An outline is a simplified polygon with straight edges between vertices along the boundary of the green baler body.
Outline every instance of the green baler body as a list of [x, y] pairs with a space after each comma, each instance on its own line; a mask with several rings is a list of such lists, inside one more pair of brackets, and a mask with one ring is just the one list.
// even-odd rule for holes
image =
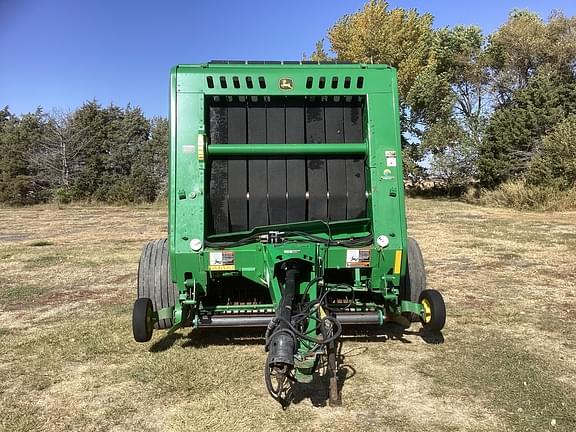
[[[296, 259], [310, 263], [310, 273], [300, 286], [300, 293], [305, 290], [308, 280], [325, 275], [337, 284], [340, 276], [359, 293], [350, 310], [379, 310], [383, 317], [409, 311], [419, 312], [418, 305], [401, 300], [400, 289], [406, 266], [407, 239], [400, 134], [399, 107], [395, 69], [384, 65], [338, 64], [291, 64], [224, 64], [180, 65], [172, 68], [170, 87], [169, 232], [169, 251], [172, 279], [177, 285], [180, 297], [173, 312], [176, 325], [180, 324], [189, 310], [196, 321], [203, 314], [244, 314], [273, 312], [281, 296], [281, 284], [277, 279], [275, 270], [285, 260]], [[361, 217], [338, 220], [306, 218], [288, 223], [249, 226], [245, 229], [215, 230], [212, 189], [219, 178], [212, 172], [214, 160], [237, 161], [261, 161], [267, 158], [301, 160], [356, 158], [362, 160], [365, 183], [365, 210]], [[295, 104], [305, 110], [307, 106], [344, 106], [351, 100], [362, 101], [362, 142], [328, 142], [262, 142], [215, 142], [210, 106], [253, 104], [265, 108], [269, 105], [282, 108]], [[334, 241], [331, 245], [312, 242], [304, 237], [277, 243], [256, 240], [229, 247], [212, 246], [240, 240], [255, 233], [265, 234], [272, 231], [301, 232]], [[374, 239], [370, 244], [354, 249], [369, 250], [369, 260], [361, 263], [351, 262], [352, 248], [334, 244], [339, 240], [370, 236]], [[214, 266], [210, 253], [233, 252], [233, 261]], [[226, 280], [233, 281], [231, 289], [213, 301], [206, 301]], [[274, 176], [268, 159], [268, 170], [261, 173], [263, 183]], [[248, 205], [252, 205], [251, 181], [241, 181], [246, 184]], [[278, 175], [285, 176], [289, 185], [295, 175], [289, 168]], [[375, 240], [386, 235], [388, 244], [382, 248]], [[327, 202], [338, 194], [328, 186]], [[238, 179], [228, 176], [229, 188]], [[234, 290], [243, 293], [241, 298], [234, 298]], [[231, 197], [225, 197], [227, 205], [232, 206]], [[275, 204], [270, 200], [264, 202], [269, 208]]]

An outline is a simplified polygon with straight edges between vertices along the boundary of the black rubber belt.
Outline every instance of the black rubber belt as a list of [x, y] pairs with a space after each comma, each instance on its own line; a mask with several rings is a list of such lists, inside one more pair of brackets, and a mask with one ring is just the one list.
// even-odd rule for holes
[[[268, 225], [268, 217], [267, 194], [268, 187], [267, 182], [267, 160], [264, 158], [256, 158], [248, 160], [248, 182], [249, 200], [248, 205], [249, 219], [249, 228]], [[248, 134], [248, 144], [258, 143], [259, 144], [266, 143], [266, 107], [262, 98], [253, 97], [248, 100], [247, 112]]]
[[[287, 167], [287, 223], [306, 221], [306, 161], [302, 158], [288, 158], [286, 163]], [[285, 112], [286, 120], [286, 144], [297, 143], [305, 143], [305, 119], [304, 98], [288, 98], [286, 104]]]
[[[340, 220], [364, 217], [366, 213], [365, 180], [365, 162], [363, 158], [335, 158], [313, 157], [306, 159], [273, 157], [269, 159], [212, 159], [209, 166], [210, 176], [210, 202], [211, 222], [214, 233], [232, 232], [269, 224], [278, 224], [318, 219], [327, 220]], [[247, 101], [245, 97], [229, 97], [211, 102], [209, 110], [210, 143], [233, 143], [237, 144], [258, 143], [354, 143], [363, 142], [363, 111], [362, 100], [357, 97], [341, 97], [325, 102], [318, 98], [310, 98], [307, 103], [303, 97], [273, 99], [267, 104], [257, 98]], [[308, 203], [306, 197], [307, 189], [309, 193]]]
[[[346, 159], [346, 180], [347, 204], [346, 219], [352, 219], [366, 216], [366, 199], [365, 192], [366, 190], [364, 160], [363, 158]], [[346, 143], [356, 143], [363, 142], [363, 108], [361, 102], [355, 96], [352, 100], [345, 100], [344, 107], [344, 135]]]
[[[209, 170], [210, 174], [209, 196], [211, 212], [211, 221], [213, 230], [216, 234], [229, 231], [228, 216], [228, 165], [227, 160], [215, 159], [210, 162]], [[215, 143], [226, 143], [228, 139], [227, 133], [228, 127], [227, 108], [222, 105], [215, 104], [210, 106], [209, 113], [210, 135], [210, 142]]]
[[[248, 229], [247, 188], [247, 164], [245, 159], [229, 159], [228, 164], [228, 182], [230, 226], [230, 231], [244, 231]], [[246, 105], [245, 101], [234, 100], [229, 102], [228, 113], [228, 143], [233, 144], [246, 144]]]
[[[286, 158], [270, 158], [268, 161], [267, 172], [268, 194], [268, 212], [270, 224], [284, 224], [287, 220], [287, 200], [286, 196], [287, 192]], [[286, 139], [286, 128], [285, 107], [283, 101], [277, 101], [268, 103], [266, 117], [266, 143], [285, 143]]]
[[[346, 186], [347, 188], [346, 173], [346, 159], [333, 157], [327, 160], [327, 182], [329, 195], [328, 200], [328, 220], [332, 221], [346, 219], [347, 199]], [[325, 119], [326, 143], [344, 143], [344, 115], [343, 106], [340, 98], [336, 100], [327, 101], [325, 108]]]
[[[327, 189], [326, 158], [308, 158], [306, 163], [307, 168], [308, 190], [309, 194], [308, 201], [308, 220], [327, 220]], [[306, 105], [306, 143], [325, 143], [325, 132], [324, 107], [318, 98], [310, 99]]]

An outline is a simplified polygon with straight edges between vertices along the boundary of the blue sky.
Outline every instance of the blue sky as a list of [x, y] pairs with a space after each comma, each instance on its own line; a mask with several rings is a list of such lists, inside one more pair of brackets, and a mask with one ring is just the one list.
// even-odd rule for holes
[[[95, 98], [103, 104], [115, 103], [123, 106], [129, 103], [141, 106], [147, 115], [166, 115], [168, 104], [168, 74], [171, 66], [180, 63], [199, 63], [214, 59], [297, 60], [312, 51], [316, 42], [340, 16], [358, 10], [365, 1], [312, 0], [270, 1], [230, 1], [64, 0], [0, 0], [0, 106], [8, 105], [17, 114], [32, 111], [40, 105], [47, 109], [74, 109], [87, 100]], [[568, 15], [576, 15], [576, 2], [572, 0], [486, 0], [481, 2], [451, 1], [396, 0], [389, 2], [392, 7], [414, 8], [434, 14], [436, 27], [470, 24], [479, 25], [488, 34], [505, 21], [509, 11], [515, 8], [527, 8], [547, 17], [552, 9], [561, 9]]]

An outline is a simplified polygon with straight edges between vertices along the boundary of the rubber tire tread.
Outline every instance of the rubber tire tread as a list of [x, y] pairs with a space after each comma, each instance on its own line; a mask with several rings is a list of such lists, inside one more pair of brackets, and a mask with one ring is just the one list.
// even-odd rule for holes
[[418, 302], [421, 292], [425, 290], [427, 286], [426, 277], [426, 273], [423, 256], [419, 245], [415, 239], [409, 236], [408, 241], [408, 257], [407, 261], [408, 263], [406, 273], [406, 279], [409, 296], [409, 300], [413, 302]]
[[430, 304], [432, 315], [430, 323], [424, 324], [423, 325], [426, 330], [439, 331], [443, 329], [445, 325], [446, 319], [446, 310], [445, 303], [442, 296], [438, 291], [431, 289], [422, 291], [419, 298], [419, 302], [426, 298]]
[[[150, 298], [153, 306], [153, 310], [157, 311], [161, 309], [174, 306], [177, 298], [177, 287], [172, 281], [170, 270], [170, 266], [167, 239], [160, 239], [149, 242], [144, 246], [139, 263], [138, 274], [138, 298]], [[166, 329], [172, 327], [173, 323], [173, 319], [160, 319], [155, 325], [155, 329]]]
[[[419, 301], [420, 295], [427, 287], [425, 266], [422, 253], [418, 243], [414, 238], [410, 237], [408, 239], [408, 246], [407, 267], [405, 276], [403, 282], [403, 291], [402, 300], [408, 300], [415, 303]], [[411, 313], [407, 315], [411, 322], [418, 322], [421, 318], [416, 314]]]
[[148, 331], [146, 327], [146, 319], [148, 308], [150, 306], [151, 300], [147, 298], [138, 298], [134, 304], [132, 322], [133, 334], [135, 341], [140, 342], [148, 342], [151, 338], [152, 334], [152, 330]]

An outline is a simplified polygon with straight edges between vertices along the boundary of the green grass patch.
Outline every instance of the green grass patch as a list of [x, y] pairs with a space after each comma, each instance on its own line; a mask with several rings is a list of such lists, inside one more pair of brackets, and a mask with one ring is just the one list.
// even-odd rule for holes
[[63, 253], [52, 253], [54, 254], [39, 255], [25, 260], [23, 268], [28, 270], [41, 268], [53, 266], [61, 264], [68, 259], [68, 255]]
[[480, 340], [451, 340], [450, 346], [435, 354], [433, 358], [419, 366], [421, 373], [433, 377], [438, 387], [436, 391], [441, 393], [446, 389], [455, 388], [464, 389], [488, 401], [496, 411], [502, 413], [502, 417], [509, 425], [511, 429], [520, 431], [547, 430], [553, 418], [556, 422], [556, 431], [576, 431], [576, 398], [572, 390], [556, 378], [562, 371], [519, 346], [515, 345], [498, 334], [488, 333]]
[[30, 432], [39, 431], [42, 429], [41, 410], [28, 401], [24, 401], [20, 399], [10, 397], [10, 395], [5, 395], [0, 398], [0, 430], [14, 432]]
[[20, 303], [29, 302], [51, 290], [50, 288], [45, 286], [23, 285], [14, 285], [12, 286], [5, 286], [0, 289], [0, 301], [10, 303]]

